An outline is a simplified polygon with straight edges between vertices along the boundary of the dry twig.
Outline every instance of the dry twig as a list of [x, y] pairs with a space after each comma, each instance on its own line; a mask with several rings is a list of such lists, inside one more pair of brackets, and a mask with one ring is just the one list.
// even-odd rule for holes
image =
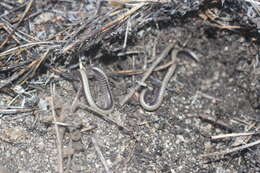
[[[174, 45], [173, 43], [170, 43], [170, 45], [166, 47], [159, 57], [157, 58], [151, 66], [145, 73], [141, 81], [140, 82], [140, 83], [144, 83], [148, 77], [149, 77], [154, 70], [157, 65], [161, 62], [164, 57], [168, 55], [169, 51], [170, 52]], [[130, 91], [124, 98], [120, 103], [121, 106], [123, 106], [133, 95], [141, 86], [140, 84], [137, 84], [135, 87], [130, 90]]]
[[254, 132], [247, 132], [245, 133], [236, 133], [224, 134], [213, 136], [211, 136], [211, 139], [215, 140], [218, 139], [231, 137], [246, 136], [255, 135], [260, 133]]
[[[58, 167], [59, 173], [63, 173], [63, 160], [62, 145], [61, 136], [59, 132], [59, 129], [58, 124], [54, 123], [56, 124], [54, 124], [57, 138], [57, 145], [58, 155], [59, 169]], [[54, 122], [58, 122], [56, 116], [54, 101], [55, 91], [55, 85], [52, 85], [51, 88], [51, 105], [53, 118]]]
[[95, 138], [94, 137], [90, 138], [92, 139], [92, 142], [95, 148], [96, 152], [97, 152], [104, 167], [106, 172], [109, 173], [111, 173], [111, 171], [110, 171], [105, 159], [99, 147]]
[[223, 151], [211, 153], [202, 155], [201, 157], [205, 157], [216, 156], [229, 154], [235, 152], [249, 148], [254, 146], [260, 144], [260, 140], [256, 140], [258, 141], [253, 142], [237, 147]]
[[40, 42], [33, 42], [22, 45], [12, 48], [0, 53], [0, 60], [4, 58], [5, 58], [6, 55], [14, 54], [18, 52], [20, 52], [29, 48], [33, 47], [37, 45], [42, 45], [51, 44], [54, 42], [50, 41], [42, 41]]
[[214, 124], [215, 125], [219, 126], [231, 131], [235, 131], [234, 130], [231, 126], [231, 125], [228, 124], [221, 120], [216, 119], [207, 115], [202, 115], [204, 114], [200, 115], [199, 114], [199, 118], [202, 118], [200, 119], [205, 120], [209, 122]]

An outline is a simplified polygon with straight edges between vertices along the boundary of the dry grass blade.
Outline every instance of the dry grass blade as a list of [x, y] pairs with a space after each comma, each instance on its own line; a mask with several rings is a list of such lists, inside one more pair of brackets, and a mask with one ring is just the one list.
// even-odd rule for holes
[[48, 54], [49, 54], [50, 50], [48, 48], [47, 50], [43, 56], [38, 60], [36, 62], [33, 67], [34, 68], [30, 68], [28, 72], [24, 75], [23, 80], [21, 83], [24, 83], [28, 78], [32, 78], [34, 76], [36, 71], [39, 67], [46, 59]]
[[254, 132], [247, 132], [245, 133], [236, 133], [224, 134], [213, 136], [210, 138], [214, 140], [217, 139], [226, 138], [231, 137], [246, 136], [255, 135], [260, 133]]
[[145, 5], [147, 4], [145, 3], [140, 3], [133, 7], [128, 11], [122, 15], [118, 17], [118, 18], [111, 22], [106, 25], [101, 29], [102, 31], [103, 32], [115, 25], [120, 23], [127, 19], [127, 18], [141, 8]]
[[28, 66], [17, 73], [14, 74], [10, 77], [9, 78], [2, 81], [0, 81], [0, 89], [9, 85], [14, 81], [16, 80], [25, 73], [28, 69], [32, 68], [37, 61], [38, 60], [31, 62]]
[[107, 3], [108, 1], [111, 5], [116, 6], [121, 4], [132, 3], [138, 3], [142, 2], [147, 3], [169, 3], [172, 1], [168, 0], [107, 0]]
[[211, 153], [202, 155], [201, 157], [206, 157], [215, 156], [224, 155], [232, 153], [246, 149], [254, 146], [260, 144], [260, 140], [256, 140], [258, 141], [253, 142], [237, 147], [223, 151]]
[[95, 138], [94, 137], [90, 138], [92, 139], [92, 142], [94, 146], [96, 151], [98, 154], [103, 165], [105, 169], [106, 173], [111, 173], [111, 171], [110, 171], [105, 159], [99, 147]]
[[25, 108], [21, 109], [1, 109], [0, 107], [0, 114], [10, 115], [11, 114], [26, 113], [34, 111], [34, 109]]
[[[61, 136], [59, 132], [59, 129], [58, 124], [55, 123], [54, 126], [55, 126], [55, 130], [57, 139], [57, 144], [58, 156], [59, 168], [58, 166], [59, 173], [63, 173], [63, 160], [62, 145]], [[54, 122], [57, 122], [56, 114], [55, 109], [54, 103], [55, 89], [55, 85], [52, 85], [51, 88], [51, 106], [53, 118]]]
[[[14, 34], [21, 39], [29, 43], [30, 42], [29, 39], [32, 40], [37, 41], [39, 42], [40, 40], [39, 39], [32, 36], [28, 34], [27, 33], [22, 31], [17, 28], [16, 27], [16, 32], [14, 29], [15, 27], [13, 25], [3, 18], [0, 20], [3, 20], [3, 22], [2, 26], [0, 22], [0, 27], [4, 27], [3, 28], [5, 27], [11, 31], [14, 31]], [[26, 37], [28, 38], [25, 38]]]
[[[48, 49], [43, 56], [39, 59], [35, 60], [28, 65], [28, 66], [24, 68], [20, 71], [19, 72], [14, 74], [9, 78], [2, 81], [0, 81], [0, 89], [9, 85], [14, 81], [19, 79], [23, 84], [25, 81], [25, 80], [33, 76], [38, 68], [47, 57], [48, 53], [49, 53], [49, 49]], [[24, 75], [23, 77], [21, 76]]]
[[130, 16], [138, 10], [142, 8], [145, 4], [146, 5], [145, 3], [141, 3], [139, 4], [138, 4], [133, 7], [128, 11], [122, 15], [120, 16], [116, 19], [102, 27], [101, 28], [101, 29], [94, 30], [92, 34], [91, 35], [87, 35], [80, 39], [75, 41], [64, 48], [63, 47], [62, 53], [66, 53], [67, 52], [84, 41], [88, 40], [91, 37], [96, 35], [96, 34], [105, 32], [110, 29], [117, 25], [118, 24], [124, 21]]
[[5, 13], [1, 15], [0, 14], [0, 18], [1, 18], [10, 14], [20, 9], [25, 7], [27, 4], [25, 3], [21, 4], [23, 5], [18, 6], [18, 7], [11, 10], [6, 13]]
[[12, 35], [12, 30], [11, 32], [9, 27], [8, 29], [8, 27], [4, 25], [3, 28], [9, 35], [11, 35], [12, 38], [19, 44], [20, 44], [20, 41], [15, 37], [17, 36]]
[[0, 53], [0, 61], [2, 57], [3, 58], [8, 55], [17, 53], [19, 50], [20, 52], [35, 46], [40, 45], [52, 44], [54, 42], [50, 41], [44, 41], [40, 42], [35, 42], [29, 43], [22, 45], [12, 48]]

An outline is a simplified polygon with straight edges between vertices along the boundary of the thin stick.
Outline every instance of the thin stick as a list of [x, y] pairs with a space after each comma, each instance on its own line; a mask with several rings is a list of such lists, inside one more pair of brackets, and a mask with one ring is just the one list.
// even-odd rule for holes
[[45, 53], [43, 53], [45, 54], [41, 56], [40, 59], [38, 59], [33, 68], [29, 69], [29, 71], [24, 75], [22, 79], [23, 79], [22, 83], [24, 83], [26, 81], [26, 77], [27, 79], [33, 77], [36, 71], [43, 62], [44, 61], [46, 60], [48, 53], [49, 55], [50, 49], [47, 49]]
[[117, 126], [122, 129], [123, 129], [124, 132], [133, 137], [134, 137], [133, 134], [133, 132], [122, 125], [121, 125], [115, 121], [108, 117], [110, 116], [103, 113], [98, 111], [98, 110], [84, 104], [78, 103], [78, 106], [82, 109], [86, 109], [93, 112], [94, 113], [96, 114], [93, 114], [104, 120]]
[[168, 0], [106, 0], [107, 2], [120, 4], [133, 3], [138, 3], [142, 2], [149, 3], [169, 3], [172, 1]]
[[22, 5], [11, 10], [9, 10], [5, 13], [1, 15], [0, 14], [0, 18], [4, 18], [3, 17], [15, 12], [16, 11], [24, 7], [25, 5], [26, 7], [26, 3], [22, 4]]
[[[149, 69], [145, 72], [143, 77], [141, 81], [140, 82], [140, 83], [144, 83], [145, 81], [151, 74], [157, 65], [161, 62], [164, 57], [166, 57], [173, 47], [175, 45], [172, 43], [168, 46], [167, 46], [161, 54], [154, 62]], [[120, 103], [121, 106], [123, 106], [133, 95], [141, 86], [140, 84], [137, 84], [135, 87], [130, 90], [130, 91], [124, 98]]]
[[111, 173], [111, 171], [110, 171], [105, 159], [103, 156], [101, 151], [99, 147], [95, 138], [94, 137], [90, 138], [92, 139], [92, 142], [95, 148], [96, 152], [97, 152], [104, 167], [106, 172], [109, 173]]
[[[31, 41], [29, 39], [34, 40], [34, 41], [41, 41], [38, 39], [20, 30], [16, 29], [16, 31], [14, 32], [15, 35], [21, 39], [29, 43]], [[9, 23], [9, 22], [3, 19], [3, 20], [6, 23], [5, 25], [6, 25], [7, 28], [10, 30], [13, 31], [14, 29], [13, 29], [13, 25]], [[26, 36], [27, 38], [23, 37], [23, 35]], [[29, 38], [28, 40], [27, 38]]]
[[0, 114], [10, 115], [11, 114], [26, 113], [35, 111], [34, 110], [34, 109], [27, 108], [17, 109], [8, 109], [2, 108], [4, 109], [0, 108]]
[[228, 124], [221, 120], [219, 120], [215, 118], [209, 116], [205, 114], [201, 114], [200, 116], [199, 114], [199, 118], [202, 118], [200, 119], [205, 120], [213, 124], [221, 127], [231, 131], [235, 131], [234, 130], [231, 126], [232, 125]]
[[218, 135], [214, 136], [211, 136], [211, 139], [215, 140], [218, 139], [231, 137], [246, 136], [258, 134], [259, 133], [253, 132], [247, 132], [243, 133], [237, 133], [223, 134]]
[[203, 93], [199, 91], [196, 92], [198, 93], [195, 93], [203, 97], [214, 101], [221, 102], [222, 100], [209, 95], [205, 93]]
[[[8, 34], [12, 34], [12, 30], [11, 32], [10, 29], [6, 26], [4, 24], [3, 28]], [[19, 40], [18, 40], [16, 36], [12, 35], [10, 36], [19, 44], [21, 44]]]
[[[111, 76], [126, 76], [137, 75], [145, 73], [148, 70], [135, 69], [137, 70], [133, 69], [128, 69], [130, 70], [125, 70], [110, 72], [106, 75]], [[157, 67], [153, 70], [153, 72], [160, 71], [165, 69], [172, 65], [174, 63], [178, 64], [179, 65], [188, 64], [192, 64], [189, 62], [185, 62], [179, 63], [171, 61], [168, 62]], [[59, 73], [62, 72], [58, 69], [52, 69], [56, 72]]]
[[82, 94], [82, 90], [83, 90], [81, 83], [79, 87], [79, 88], [73, 101], [71, 107], [71, 112], [75, 112], [77, 108], [79, 101], [80, 95]]
[[[58, 155], [59, 169], [59, 173], [63, 173], [63, 160], [62, 145], [61, 136], [60, 136], [58, 124], [54, 123], [56, 124], [54, 124], [57, 138], [57, 145]], [[55, 85], [51, 85], [51, 101], [52, 113], [54, 122], [57, 122], [56, 114], [54, 104], [55, 89]]]
[[122, 15], [118, 17], [118, 18], [111, 22], [107, 24], [103, 27], [102, 27], [101, 31], [103, 32], [115, 25], [124, 21], [125, 20], [131, 15], [141, 8], [145, 5], [147, 4], [145, 3], [141, 3], [137, 4], [138, 5], [132, 7], [132, 8]]
[[225, 150], [227, 151], [217, 152], [211, 153], [202, 155], [201, 157], [206, 157], [213, 156], [224, 155], [232, 153], [238, 151], [246, 149], [256, 145], [260, 144], [260, 140], [257, 140], [257, 141], [243, 145], [244, 146], [236, 147], [231, 149]]
[[14, 81], [19, 79], [20, 80], [24, 80], [20, 82], [23, 83], [24, 83], [26, 79], [27, 78], [32, 77], [37, 69], [45, 59], [46, 59], [49, 52], [49, 48], [40, 59], [37, 59], [30, 63], [29, 65], [18, 72], [14, 74], [10, 77], [0, 82], [0, 89], [9, 85]]

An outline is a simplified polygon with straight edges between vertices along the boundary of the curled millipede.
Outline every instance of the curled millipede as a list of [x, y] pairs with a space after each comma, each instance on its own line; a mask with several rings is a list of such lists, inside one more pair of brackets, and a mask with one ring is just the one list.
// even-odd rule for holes
[[105, 107], [100, 107], [102, 106], [97, 105], [91, 93], [90, 84], [90, 82], [88, 78], [88, 73], [82, 64], [80, 62], [80, 67], [79, 71], [81, 76], [82, 86], [83, 84], [83, 90], [86, 98], [90, 106], [95, 109], [95, 111], [99, 112], [100, 113], [109, 114], [113, 111], [114, 105], [112, 95], [110, 88], [108, 79], [105, 73], [100, 69], [96, 67], [91, 67], [91, 69], [94, 73], [94, 76], [96, 76], [96, 79], [100, 81], [101, 85], [102, 92], [104, 92], [104, 96], [106, 96], [105, 103]]
[[142, 90], [140, 94], [140, 104], [145, 110], [150, 111], [154, 111], [159, 108], [162, 103], [165, 91], [168, 83], [175, 71], [176, 67], [176, 63], [175, 63], [177, 56], [177, 55], [179, 52], [179, 50], [177, 49], [173, 49], [171, 53], [171, 57], [173, 62], [171, 66], [169, 68], [162, 82], [162, 84], [159, 90], [158, 96], [156, 97], [156, 101], [154, 103], [150, 104], [145, 101], [145, 96], [148, 90], [146, 89]]
[[113, 100], [112, 93], [108, 79], [107, 75], [99, 68], [97, 67], [93, 67], [91, 68], [94, 73], [94, 75], [99, 82], [100, 82], [100, 86], [102, 94], [106, 95], [105, 96], [105, 105], [103, 109], [111, 109], [113, 106], [114, 105]]

